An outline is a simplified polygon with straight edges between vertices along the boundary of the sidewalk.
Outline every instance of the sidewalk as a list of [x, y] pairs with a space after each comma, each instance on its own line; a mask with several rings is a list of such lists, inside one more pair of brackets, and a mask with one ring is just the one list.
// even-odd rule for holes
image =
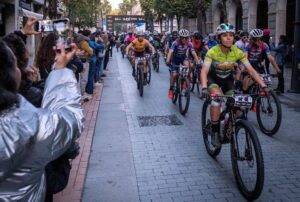
[[80, 146], [80, 154], [72, 162], [72, 169], [71, 169], [69, 181], [67, 187], [63, 191], [59, 193], [54, 196], [54, 202], [80, 202], [82, 197], [83, 187], [86, 175], [91, 148], [96, 122], [97, 115], [103, 88], [103, 85], [101, 85], [96, 87], [94, 96], [92, 100], [83, 104], [83, 108], [85, 119], [84, 126], [85, 128], [81, 136], [78, 141]]

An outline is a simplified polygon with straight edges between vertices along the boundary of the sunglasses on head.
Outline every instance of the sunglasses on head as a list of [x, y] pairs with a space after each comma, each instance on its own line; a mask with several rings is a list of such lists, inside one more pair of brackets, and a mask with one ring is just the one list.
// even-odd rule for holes
[[234, 29], [233, 25], [221, 25], [221, 28], [224, 30], [230, 30]]

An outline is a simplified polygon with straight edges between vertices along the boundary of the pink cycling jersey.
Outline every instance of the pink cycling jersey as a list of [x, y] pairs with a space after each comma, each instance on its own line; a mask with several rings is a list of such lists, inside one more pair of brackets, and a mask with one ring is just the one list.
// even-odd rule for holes
[[130, 43], [137, 38], [133, 35], [130, 37], [131, 36], [127, 36], [127, 38], [125, 40], [126, 43]]

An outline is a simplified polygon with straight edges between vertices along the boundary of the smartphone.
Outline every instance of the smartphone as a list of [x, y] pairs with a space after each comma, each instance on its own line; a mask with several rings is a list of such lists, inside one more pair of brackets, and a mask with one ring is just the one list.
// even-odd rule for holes
[[53, 32], [53, 21], [51, 20], [40, 20], [39, 22], [38, 20], [35, 26], [35, 30], [39, 32]]
[[71, 50], [71, 45], [70, 47], [71, 42], [70, 31], [70, 23], [69, 19], [65, 18], [66, 19], [53, 20], [53, 32], [55, 33], [56, 37], [56, 46], [59, 51], [61, 49], [61, 45], [64, 44], [66, 50]]

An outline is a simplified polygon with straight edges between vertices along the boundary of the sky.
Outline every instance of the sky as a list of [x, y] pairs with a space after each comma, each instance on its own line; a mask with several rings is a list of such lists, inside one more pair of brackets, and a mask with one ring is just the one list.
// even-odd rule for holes
[[119, 3], [123, 2], [123, 0], [109, 0], [109, 1], [111, 4], [113, 9], [119, 8], [118, 7]]

